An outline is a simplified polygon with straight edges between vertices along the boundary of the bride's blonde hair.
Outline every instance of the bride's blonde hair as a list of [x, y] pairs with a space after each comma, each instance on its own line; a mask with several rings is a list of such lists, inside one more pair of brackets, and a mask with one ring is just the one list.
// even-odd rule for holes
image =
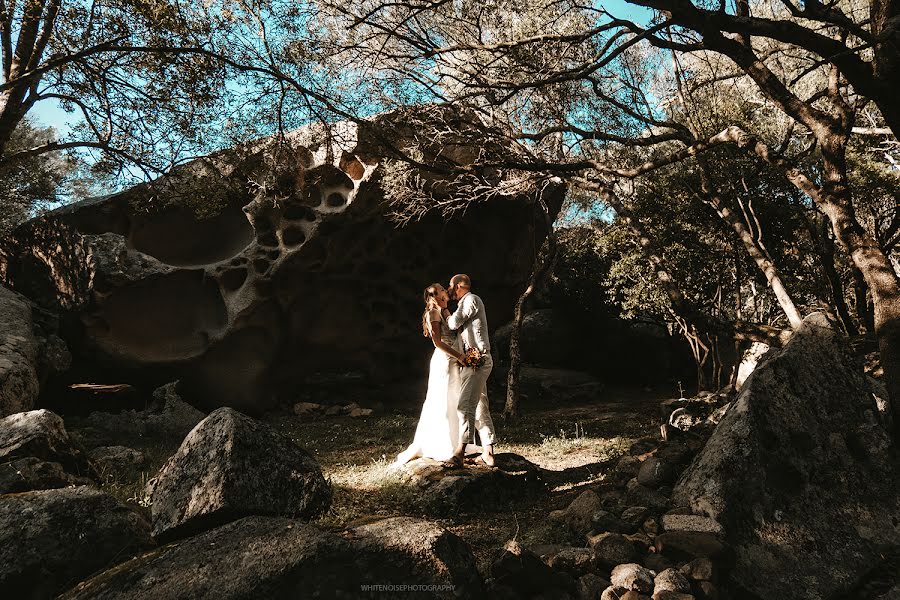
[[425, 310], [423, 313], [422, 320], [423, 334], [426, 338], [431, 336], [428, 316], [429, 312], [436, 309], [441, 310], [437, 300], [438, 289], [442, 287], [440, 283], [434, 283], [425, 288], [424, 293]]

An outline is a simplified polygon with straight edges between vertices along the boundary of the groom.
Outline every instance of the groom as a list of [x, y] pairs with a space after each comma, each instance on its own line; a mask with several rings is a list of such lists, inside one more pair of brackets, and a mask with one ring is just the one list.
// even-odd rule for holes
[[451, 299], [457, 300], [458, 304], [456, 311], [452, 315], [446, 308], [443, 312], [450, 330], [459, 330], [464, 352], [472, 348], [478, 348], [485, 357], [484, 365], [476, 369], [463, 367], [460, 374], [460, 393], [458, 403], [458, 412], [460, 420], [460, 440], [452, 458], [446, 462], [447, 466], [461, 466], [466, 446], [475, 442], [475, 431], [477, 427], [483, 449], [480, 459], [486, 466], [494, 466], [493, 446], [495, 439], [494, 427], [490, 416], [486, 393], [486, 383], [492, 369], [493, 364], [490, 352], [490, 345], [485, 307], [481, 298], [471, 292], [471, 281], [468, 275], [458, 274], [451, 279], [448, 291]]

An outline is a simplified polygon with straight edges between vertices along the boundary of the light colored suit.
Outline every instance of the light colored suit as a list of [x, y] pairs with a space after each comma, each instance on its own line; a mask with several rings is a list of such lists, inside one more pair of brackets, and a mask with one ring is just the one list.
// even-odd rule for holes
[[450, 330], [459, 331], [459, 339], [464, 351], [474, 347], [480, 349], [485, 357], [485, 364], [476, 370], [468, 367], [461, 368], [458, 407], [458, 413], [460, 421], [460, 443], [475, 444], [475, 432], [477, 428], [482, 446], [495, 444], [495, 429], [490, 415], [486, 391], [486, 383], [493, 366], [485, 307], [481, 298], [469, 292], [460, 299], [457, 309], [446, 321]]

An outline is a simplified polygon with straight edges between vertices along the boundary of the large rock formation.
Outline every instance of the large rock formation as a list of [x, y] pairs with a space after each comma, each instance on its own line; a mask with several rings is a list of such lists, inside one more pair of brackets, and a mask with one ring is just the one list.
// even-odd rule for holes
[[68, 599], [142, 600], [187, 598], [392, 598], [482, 598], [481, 582], [471, 550], [457, 536], [427, 522], [401, 518], [350, 530], [341, 535], [323, 531], [309, 524], [282, 518], [248, 517], [146, 554], [83, 583], [61, 597]]
[[109, 495], [89, 486], [74, 487], [5, 495], [0, 498], [0, 598], [50, 598], [97, 571], [115, 565], [152, 546], [149, 535], [149, 525], [140, 515], [121, 504]]
[[[359, 371], [381, 380], [424, 370], [427, 345], [420, 334], [421, 290], [434, 280], [446, 281], [453, 273], [468, 272], [491, 313], [491, 323], [505, 323], [530, 271], [534, 253], [545, 233], [535, 213], [534, 197], [510, 196], [472, 205], [463, 215], [446, 222], [436, 213], [401, 228], [394, 224], [380, 183], [389, 151], [374, 132], [379, 127], [339, 124], [326, 133], [312, 126], [289, 136], [289, 160], [274, 161], [277, 144], [260, 142], [195, 161], [169, 177], [110, 196], [70, 206], [21, 226], [0, 245], [0, 280], [42, 305], [62, 312], [65, 337], [72, 343], [81, 368], [96, 373], [98, 367], [115, 367], [120, 378], [135, 370], [155, 383], [181, 378], [190, 401], [211, 408], [228, 404], [249, 412], [265, 408], [279, 390], [296, 390], [307, 374], [324, 371]], [[554, 211], [561, 205], [562, 186], [556, 185], [543, 192]], [[393, 127], [392, 147], [407, 145], [402, 128]], [[464, 162], [467, 152], [453, 147]]]
[[875, 405], [861, 371], [844, 350], [846, 345], [820, 315], [812, 315], [782, 350], [769, 352], [746, 382], [705, 447], [679, 481], [672, 497], [677, 505], [690, 506], [694, 512], [714, 518], [725, 527], [725, 536], [735, 552], [735, 565], [730, 577], [734, 588], [750, 598], [790, 598], [817, 600], [845, 594], [859, 579], [883, 560], [883, 552], [900, 542], [900, 489], [895, 450], [874, 416]]
[[23, 297], [0, 285], [0, 416], [34, 409], [39, 390], [38, 376], [35, 367], [38, 351], [38, 344], [33, 332], [31, 308]]

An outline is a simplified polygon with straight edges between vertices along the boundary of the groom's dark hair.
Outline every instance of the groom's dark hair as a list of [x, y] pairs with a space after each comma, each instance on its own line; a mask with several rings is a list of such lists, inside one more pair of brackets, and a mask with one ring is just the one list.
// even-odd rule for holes
[[468, 288], [471, 288], [471, 280], [468, 275], [464, 274], [456, 274], [451, 279], [451, 285], [455, 286], [461, 284]]

